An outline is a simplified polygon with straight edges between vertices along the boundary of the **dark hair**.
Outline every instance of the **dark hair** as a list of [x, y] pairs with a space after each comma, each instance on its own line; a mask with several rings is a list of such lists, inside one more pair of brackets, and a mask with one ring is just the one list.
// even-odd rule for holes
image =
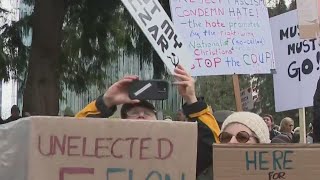
[[133, 103], [135, 104], [129, 103], [123, 104], [122, 108], [121, 109], [121, 117], [122, 119], [126, 119], [127, 117], [127, 112], [134, 107], [143, 107], [151, 110], [155, 112], [156, 115], [155, 107], [149, 102], [144, 100], [140, 100], [140, 102], [138, 103]]
[[19, 107], [17, 105], [13, 105], [11, 108], [11, 114], [14, 112], [19, 112], [20, 113]]
[[273, 116], [269, 114], [266, 114], [262, 117], [266, 117], [270, 118], [271, 122], [274, 122]]

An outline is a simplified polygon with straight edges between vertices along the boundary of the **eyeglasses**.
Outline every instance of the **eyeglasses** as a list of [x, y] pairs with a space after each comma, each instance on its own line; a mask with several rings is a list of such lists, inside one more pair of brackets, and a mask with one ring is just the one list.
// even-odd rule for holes
[[137, 117], [141, 115], [142, 112], [143, 114], [144, 115], [150, 117], [150, 116], [154, 116], [156, 113], [156, 111], [148, 110], [137, 109], [133, 109], [127, 112], [127, 116], [132, 117]]
[[220, 142], [223, 143], [229, 143], [234, 136], [235, 136], [237, 141], [240, 143], [245, 143], [249, 141], [250, 137], [252, 137], [256, 139], [259, 144], [259, 139], [255, 136], [249, 134], [249, 133], [245, 131], [241, 131], [239, 132], [235, 135], [231, 134], [232, 133], [224, 132], [220, 133], [219, 138]]

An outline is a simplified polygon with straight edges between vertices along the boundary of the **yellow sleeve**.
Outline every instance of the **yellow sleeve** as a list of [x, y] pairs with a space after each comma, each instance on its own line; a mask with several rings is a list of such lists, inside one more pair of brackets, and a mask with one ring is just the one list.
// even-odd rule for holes
[[113, 115], [116, 110], [116, 106], [109, 108], [106, 106], [105, 105], [103, 101], [102, 96], [99, 96], [96, 100], [90, 103], [83, 109], [81, 111], [77, 113], [75, 117], [92, 117], [107, 118]]

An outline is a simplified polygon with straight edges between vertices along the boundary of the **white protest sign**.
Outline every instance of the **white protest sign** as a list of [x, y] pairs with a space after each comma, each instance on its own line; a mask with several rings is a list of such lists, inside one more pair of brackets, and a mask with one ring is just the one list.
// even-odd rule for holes
[[84, 119], [66, 118], [38, 117], [32, 117], [30, 142], [29, 172], [29, 180], [86, 180], [90, 179], [101, 180], [105, 179], [110, 180], [144, 180], [164, 179], [171, 180], [194, 180], [196, 175], [197, 126], [197, 123], [186, 123], [150, 121], [132, 120], [108, 119]]
[[170, 71], [172, 74], [175, 67], [180, 64], [188, 70], [191, 70], [192, 57], [191, 53], [188, 52], [187, 47], [182, 38], [175, 29], [172, 22], [158, 1], [159, 0], [122, 0], [123, 3], [144, 33], [151, 44], [159, 55], [162, 60]]
[[274, 69], [273, 47], [271, 37], [268, 12], [263, 0], [248, 1], [230, 0], [170, 0], [172, 18], [177, 29], [181, 32], [183, 37], [188, 44], [189, 49], [193, 54], [193, 58], [192, 75], [197, 76], [209, 75], [236, 74], [251, 74], [270, 73], [270, 69]]
[[254, 104], [258, 97], [258, 93], [256, 88], [252, 88], [251, 87], [241, 90], [240, 94], [242, 107], [243, 111], [249, 111], [253, 109], [254, 108]]
[[282, 111], [296, 109], [311, 106], [313, 105], [313, 97], [319, 77], [320, 50], [318, 42], [315, 38], [303, 40], [299, 38], [298, 19], [297, 10], [291, 11], [281, 15], [271, 18], [271, 25], [274, 45], [275, 43], [274, 53], [276, 61], [277, 73], [273, 76], [274, 84], [275, 107], [277, 112]]

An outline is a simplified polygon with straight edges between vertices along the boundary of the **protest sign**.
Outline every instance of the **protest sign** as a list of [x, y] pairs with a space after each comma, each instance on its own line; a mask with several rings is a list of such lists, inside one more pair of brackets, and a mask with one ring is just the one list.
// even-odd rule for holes
[[299, 22], [299, 27], [300, 37], [301, 39], [305, 39], [316, 38], [318, 33], [320, 33], [319, 20], [319, 4], [318, 0], [297, 0], [296, 3], [297, 3], [297, 7]]
[[193, 58], [192, 75], [196, 76], [209, 75], [236, 74], [253, 74], [270, 73], [270, 69], [274, 69], [273, 47], [271, 37], [268, 12], [263, 0], [249, 1], [228, 0], [224, 1], [220, 0], [170, 0], [171, 8], [171, 12], [174, 24], [188, 44], [189, 49], [193, 54]]
[[[195, 123], [184, 123], [130, 120], [105, 120], [99, 119], [63, 120], [41, 119], [37, 118], [32, 120], [32, 124], [30, 156], [30, 180], [70, 180], [75, 179], [79, 180], [92, 179], [122, 180], [159, 179], [178, 179], [195, 180], [196, 158], [196, 146], [197, 130]], [[184, 141], [187, 137], [188, 141]]]
[[296, 109], [311, 106], [313, 105], [313, 96], [316, 89], [317, 80], [319, 79], [320, 48], [316, 38], [303, 40], [299, 38], [298, 17], [296, 9], [295, 11], [291, 11], [281, 15], [271, 18], [271, 23], [273, 43], [275, 44], [274, 52], [277, 70], [273, 77], [274, 84], [275, 107], [277, 112], [282, 111]]
[[219, 145], [214, 145], [213, 150], [213, 172], [215, 180], [279, 180], [283, 179], [294, 180], [299, 180], [303, 179], [310, 180], [316, 180], [320, 175], [318, 165], [320, 158], [316, 155], [320, 153], [320, 145], [293, 144], [273, 145], [269, 144], [245, 145], [239, 145], [221, 144]]
[[258, 93], [256, 88], [252, 88], [251, 87], [241, 90], [240, 94], [241, 98], [241, 102], [243, 111], [249, 111], [253, 109], [254, 108], [254, 104], [255, 102], [258, 98]]
[[159, 55], [162, 60], [170, 71], [172, 74], [175, 67], [180, 64], [184, 67], [190, 72], [192, 60], [191, 53], [188, 52], [187, 47], [182, 38], [174, 27], [172, 22], [158, 1], [159, 0], [122, 0], [123, 3], [144, 33], [151, 44]]

